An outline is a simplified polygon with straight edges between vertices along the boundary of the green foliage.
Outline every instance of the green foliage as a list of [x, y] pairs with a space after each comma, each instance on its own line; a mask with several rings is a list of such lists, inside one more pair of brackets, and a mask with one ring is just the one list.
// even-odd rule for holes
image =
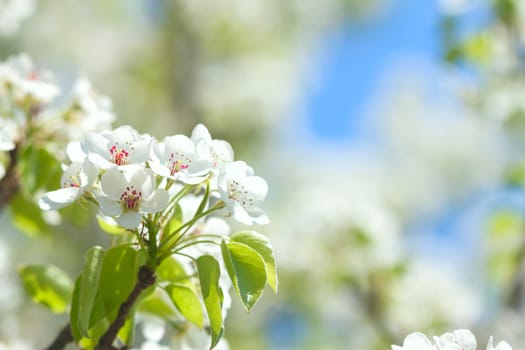
[[11, 218], [14, 227], [26, 234], [33, 237], [44, 236], [51, 234], [51, 230], [49, 226], [43, 218], [41, 209], [31, 200], [26, 198], [20, 191], [10, 202]]
[[34, 302], [47, 307], [52, 311], [56, 313], [61, 313], [66, 312], [70, 304], [73, 290], [73, 283], [70, 277], [64, 271], [53, 265], [30, 265], [19, 268], [19, 272], [25, 290], [30, 296]]
[[97, 221], [99, 226], [102, 230], [103, 231], [109, 234], [115, 235], [122, 234], [125, 230], [126, 229], [118, 225], [113, 225], [105, 220], [100, 216], [97, 216]]
[[95, 298], [99, 289], [99, 283], [102, 267], [104, 252], [102, 248], [98, 246], [96, 246], [89, 249], [86, 254], [80, 285], [78, 313], [78, 320], [79, 328], [83, 336], [87, 337], [89, 336], [88, 332], [90, 319], [95, 303]]
[[275, 256], [272, 247], [267, 237], [254, 231], [242, 231], [231, 235], [231, 241], [245, 244], [257, 252], [263, 259], [266, 267], [267, 281], [268, 285], [276, 292], [278, 291], [278, 276], [277, 274]]
[[201, 303], [198, 297], [193, 289], [186, 285], [177, 283], [174, 283], [167, 286], [166, 290], [174, 304], [182, 315], [189, 321], [196, 325], [197, 327], [202, 328], [204, 320], [204, 314], [202, 308]]
[[169, 319], [173, 318], [177, 315], [177, 311], [168, 293], [164, 289], [160, 287], [156, 287], [151, 294], [147, 295], [142, 301], [139, 305], [138, 310], [142, 312], [154, 315], [164, 319]]
[[219, 287], [220, 269], [219, 263], [211, 255], [205, 255], [197, 258], [197, 265], [202, 294], [207, 312], [210, 325], [212, 339], [211, 344], [211, 348], [215, 347], [223, 333], [222, 304], [221, 296], [222, 292]]
[[137, 266], [137, 251], [130, 246], [124, 245], [111, 248], [105, 252], [100, 277], [100, 289], [106, 312], [107, 317], [110, 322], [115, 319], [120, 305], [125, 301], [131, 292], [135, 284], [138, 267]]
[[246, 244], [235, 242], [228, 242], [222, 241], [221, 247], [222, 251], [222, 255], [229, 275], [232, 281], [235, 290], [248, 311], [253, 307], [260, 297], [267, 282], [266, 267], [264, 260], [259, 253]]

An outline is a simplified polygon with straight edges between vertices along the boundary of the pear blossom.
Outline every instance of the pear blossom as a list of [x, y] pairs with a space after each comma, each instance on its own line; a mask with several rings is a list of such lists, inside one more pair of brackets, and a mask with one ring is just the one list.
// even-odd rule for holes
[[446, 333], [439, 337], [434, 337], [435, 342], [439, 349], [449, 349], [453, 345], [457, 345], [459, 350], [476, 350], [477, 345], [475, 337], [471, 331], [466, 329], [455, 330], [453, 333]]
[[212, 159], [212, 170], [216, 172], [225, 164], [234, 161], [234, 154], [231, 146], [227, 141], [212, 139], [212, 138], [207, 128], [202, 123], [195, 126], [192, 132], [191, 139], [197, 146], [198, 152]]
[[230, 210], [234, 219], [247, 225], [255, 223], [260, 224], [267, 224], [269, 221], [267, 216], [259, 206], [264, 200], [268, 191], [268, 187], [266, 182], [262, 177], [255, 176], [252, 168], [242, 161], [233, 162], [225, 164], [218, 176], [218, 187], [221, 198]]
[[[391, 345], [392, 350], [476, 350], [477, 346], [476, 340], [474, 335], [469, 329], [459, 329], [452, 332], [446, 333], [439, 337], [435, 336], [434, 337], [435, 344], [432, 344], [430, 340], [423, 334], [419, 332], [415, 332], [410, 334], [404, 339], [403, 346]], [[487, 345], [487, 350], [512, 350], [512, 347], [505, 341], [498, 343], [496, 347], [493, 346], [493, 339], [491, 336]]]
[[87, 159], [83, 162], [73, 162], [65, 171], [62, 176], [61, 181], [62, 188], [54, 191], [48, 192], [39, 199], [39, 205], [42, 210], [56, 210], [64, 207], [72, 203], [82, 196], [87, 191], [89, 191], [97, 179], [99, 171], [99, 169]]
[[512, 348], [506, 341], [502, 341], [497, 344], [496, 347], [494, 347], [493, 342], [493, 338], [492, 335], [489, 339], [486, 350], [512, 350]]
[[211, 159], [203, 157], [199, 157], [194, 142], [186, 136], [182, 135], [176, 135], [165, 138], [161, 143], [155, 142], [152, 147], [151, 156], [152, 160], [148, 163], [152, 170], [159, 175], [175, 180], [190, 184], [195, 184], [204, 181], [211, 166]]
[[0, 2], [0, 35], [5, 37], [14, 35], [19, 29], [21, 22], [31, 16], [35, 12], [36, 6], [35, 0], [4, 0]]
[[116, 166], [122, 166], [132, 164], [141, 164], [148, 160], [151, 141], [150, 135], [141, 135], [134, 129], [131, 126], [125, 125], [119, 127], [112, 131], [106, 131], [98, 133], [89, 133], [81, 144], [82, 151], [86, 154], [92, 162], [104, 169]]
[[100, 205], [100, 210], [103, 215], [113, 217], [118, 224], [126, 228], [135, 229], [140, 223], [143, 213], [154, 213], [163, 210], [167, 205], [169, 197], [168, 192], [163, 189], [156, 189], [154, 174], [151, 170], [138, 166], [135, 166], [124, 169], [114, 167], [107, 170], [101, 178], [101, 188], [103, 193], [97, 198]]
[[435, 350], [432, 344], [428, 338], [424, 334], [417, 332], [409, 334], [403, 341], [403, 346], [392, 345], [392, 350]]
[[16, 56], [12, 56], [5, 62], [0, 65], [0, 85], [3, 85], [2, 89], [5, 89], [7, 85], [12, 87], [15, 98], [22, 99], [29, 97], [40, 103], [45, 103], [50, 101], [58, 95], [60, 91], [58, 87], [52, 82], [51, 76], [48, 72], [39, 70], [35, 67], [30, 57], [26, 54], [21, 54]]
[[0, 118], [0, 151], [7, 151], [11, 150], [15, 148], [15, 143], [18, 136], [18, 129], [17, 125], [13, 120]]
[[74, 96], [72, 108], [68, 109], [64, 116], [66, 124], [62, 123], [58, 124], [65, 127], [63, 131], [71, 140], [80, 140], [85, 133], [90, 132], [96, 132], [111, 129], [111, 124], [115, 121], [116, 117], [112, 111], [112, 103], [109, 97], [97, 94], [91, 83], [88, 79], [83, 77], [78, 79], [75, 83], [73, 89]]

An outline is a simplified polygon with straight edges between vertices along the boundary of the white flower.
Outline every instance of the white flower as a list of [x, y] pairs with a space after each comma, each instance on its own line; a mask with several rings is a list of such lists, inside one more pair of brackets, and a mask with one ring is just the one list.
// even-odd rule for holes
[[73, 88], [74, 92], [74, 107], [69, 110], [65, 116], [65, 128], [64, 133], [66, 133], [70, 139], [77, 140], [81, 139], [83, 135], [88, 132], [96, 132], [111, 129], [111, 125], [116, 118], [112, 110], [112, 104], [110, 99], [106, 96], [102, 96], [96, 93], [90, 81], [86, 78], [79, 78], [75, 83]]
[[101, 179], [101, 188], [105, 195], [101, 195], [98, 199], [100, 206], [100, 210], [103, 215], [115, 218], [116, 222], [125, 228], [134, 229], [139, 225], [143, 213], [154, 213], [163, 210], [167, 205], [169, 198], [167, 191], [163, 189], [156, 189], [154, 174], [148, 169], [138, 166], [129, 167], [124, 170], [114, 167], [107, 170]]
[[17, 124], [13, 120], [0, 118], [0, 151], [7, 151], [11, 150], [15, 148], [15, 143], [18, 136], [18, 128]]
[[225, 164], [218, 177], [218, 185], [220, 196], [233, 215], [234, 219], [247, 225], [254, 223], [261, 224], [267, 224], [269, 221], [267, 215], [259, 207], [264, 200], [268, 191], [268, 187], [266, 182], [263, 178], [253, 175], [253, 169], [247, 165], [242, 161], [237, 161], [231, 163]]
[[44, 210], [56, 210], [64, 207], [72, 203], [82, 196], [85, 192], [89, 190], [97, 178], [99, 170], [96, 166], [86, 159], [83, 163], [79, 162], [74, 162], [67, 168], [62, 176], [61, 181], [62, 188], [45, 194], [40, 198], [39, 203], [40, 208]]
[[434, 337], [434, 340], [438, 349], [442, 350], [447, 349], [455, 349], [456, 347], [460, 350], [476, 350], [477, 345], [476, 340], [474, 334], [470, 330], [464, 329], [455, 330], [453, 333], [446, 333], [439, 337]]
[[197, 147], [198, 152], [205, 157], [210, 157], [212, 160], [212, 171], [218, 171], [224, 164], [232, 162], [234, 158], [234, 154], [232, 148], [228, 142], [221, 140], [212, 140], [210, 133], [204, 125], [200, 124], [195, 126], [192, 132], [191, 138]]
[[35, 11], [36, 5], [34, 0], [4, 0], [0, 2], [0, 35], [5, 36], [10, 36], [14, 34], [18, 31], [20, 26], [20, 22], [31, 16]]
[[197, 153], [195, 145], [191, 139], [183, 135], [176, 135], [174, 136], [166, 137], [162, 143], [153, 143], [151, 154], [152, 161], [149, 162], [150, 167], [155, 173], [168, 178], [190, 184], [195, 184], [204, 181], [211, 165], [211, 160], [208, 158], [199, 157]]
[[403, 346], [392, 345], [392, 350], [434, 350], [433, 346], [429, 339], [423, 334], [418, 332], [414, 332], [416, 333], [412, 333], [405, 337], [403, 344]]
[[51, 82], [50, 74], [48, 72], [37, 70], [29, 56], [25, 54], [10, 57], [5, 63], [0, 64], [0, 83], [5, 86], [8, 85], [12, 86], [15, 98], [22, 99], [29, 97], [40, 103], [48, 102], [58, 95], [60, 91], [58, 87]]
[[493, 338], [492, 335], [489, 339], [486, 350], [512, 350], [512, 348], [507, 342], [503, 341], [499, 342], [496, 346], [495, 348], [493, 345]]
[[151, 141], [151, 137], [147, 135], [139, 135], [137, 131], [130, 126], [124, 125], [112, 131], [107, 131], [99, 133], [89, 133], [81, 144], [83, 152], [87, 154], [89, 159], [102, 168], [105, 169], [116, 166], [122, 166], [132, 164], [140, 164], [145, 162], [148, 158]]

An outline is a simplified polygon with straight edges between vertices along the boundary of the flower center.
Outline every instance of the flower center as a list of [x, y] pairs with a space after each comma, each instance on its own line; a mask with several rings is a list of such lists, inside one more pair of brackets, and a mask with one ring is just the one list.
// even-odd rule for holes
[[137, 210], [139, 206], [142, 195], [142, 192], [135, 189], [134, 186], [128, 186], [125, 191], [121, 193], [120, 199], [120, 203], [123, 209], [126, 210]]
[[64, 180], [63, 185], [62, 183], [63, 188], [79, 188], [81, 184], [80, 175], [78, 172], [74, 174], [69, 176], [68, 178]]
[[[178, 152], [174, 152], [176, 153], [170, 153], [170, 156], [168, 160], [170, 172], [171, 177], [172, 176], [179, 172], [189, 168], [189, 164], [187, 163], [191, 163], [191, 159], [188, 158]], [[185, 160], [186, 162], [183, 161]]]
[[228, 198], [236, 201], [241, 204], [245, 208], [249, 208], [254, 206], [254, 202], [253, 198], [249, 192], [245, 187], [245, 186], [238, 181], [232, 180], [229, 185], [228, 190]]
[[113, 145], [110, 149], [111, 158], [112, 162], [120, 166], [121, 165], [126, 165], [128, 162], [129, 153], [127, 150], [123, 149], [118, 149], [116, 145]]

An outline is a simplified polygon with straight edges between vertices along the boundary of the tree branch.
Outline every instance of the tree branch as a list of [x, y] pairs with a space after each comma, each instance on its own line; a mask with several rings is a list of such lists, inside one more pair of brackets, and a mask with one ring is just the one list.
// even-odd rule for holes
[[9, 164], [6, 170], [4, 177], [0, 181], [0, 210], [7, 205], [10, 200], [18, 191], [20, 187], [19, 179], [19, 175], [16, 167], [18, 162], [18, 157], [19, 145], [16, 145], [16, 147], [9, 151]]
[[98, 344], [95, 349], [98, 350], [113, 350], [118, 349], [112, 345], [117, 336], [118, 332], [123, 326], [130, 311], [140, 294], [146, 289], [155, 283], [156, 278], [154, 269], [148, 266], [144, 265], [140, 267], [138, 274], [138, 281], [125, 302], [121, 304], [116, 319], [111, 324], [107, 331], [101, 337]]
[[44, 349], [47, 350], [62, 350], [66, 345], [74, 340], [71, 331], [70, 325], [69, 322], [66, 326], [65, 325], [51, 345]]

